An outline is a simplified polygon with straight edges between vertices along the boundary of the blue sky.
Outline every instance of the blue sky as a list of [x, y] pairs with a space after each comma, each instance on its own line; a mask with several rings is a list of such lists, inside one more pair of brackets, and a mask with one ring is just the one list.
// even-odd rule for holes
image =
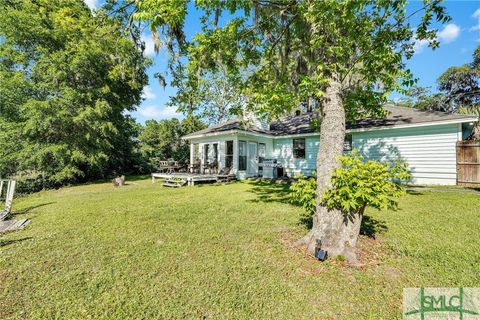
[[[439, 27], [438, 39], [441, 43], [439, 48], [433, 51], [420, 41], [416, 46], [416, 52], [412, 59], [408, 61], [407, 65], [417, 78], [419, 86], [431, 87], [435, 90], [437, 77], [451, 66], [464, 64], [472, 60], [472, 55], [476, 47], [480, 45], [480, 1], [446, 1], [447, 12], [453, 19], [447, 24]], [[155, 55], [151, 38], [147, 31], [143, 35], [146, 46], [146, 54], [152, 58], [154, 63], [148, 70], [150, 82], [144, 91], [144, 100], [138, 109], [131, 114], [142, 124], [149, 119], [165, 119], [175, 117], [181, 117], [173, 107], [166, 107], [169, 97], [175, 94], [175, 89], [169, 86], [163, 89], [152, 75], [156, 72], [164, 72], [167, 58], [164, 52]], [[198, 29], [198, 15], [194, 12], [187, 17], [185, 29], [188, 37], [193, 36]], [[98, 7], [101, 2], [100, 0], [84, 0], [92, 8]], [[421, 6], [422, 1], [412, 1], [409, 5], [409, 11]], [[399, 95], [392, 95], [393, 99]]]

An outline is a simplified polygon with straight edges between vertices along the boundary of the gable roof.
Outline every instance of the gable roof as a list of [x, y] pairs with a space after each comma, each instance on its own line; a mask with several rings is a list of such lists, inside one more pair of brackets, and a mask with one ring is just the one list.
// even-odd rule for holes
[[[347, 123], [347, 130], [371, 130], [377, 128], [388, 128], [402, 126], [416, 126], [448, 122], [460, 123], [465, 122], [477, 121], [478, 117], [471, 115], [466, 115], [454, 114], [437, 111], [425, 111], [412, 108], [388, 105], [384, 107], [389, 113], [385, 118], [379, 119], [366, 118], [359, 120], [354, 123], [351, 122]], [[271, 121], [269, 130], [265, 130], [245, 123], [239, 120], [232, 120], [225, 123], [216, 125], [190, 134], [183, 137], [184, 139], [213, 134], [219, 134], [226, 131], [237, 130], [248, 132], [264, 134], [276, 137], [301, 134], [312, 134], [316, 132], [310, 125], [316, 117], [316, 113], [312, 112], [294, 116], [288, 116], [279, 121]]]

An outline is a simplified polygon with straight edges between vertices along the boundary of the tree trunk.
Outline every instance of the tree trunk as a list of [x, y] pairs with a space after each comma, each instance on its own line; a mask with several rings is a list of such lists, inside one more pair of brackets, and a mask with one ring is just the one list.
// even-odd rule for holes
[[353, 214], [346, 214], [339, 210], [329, 210], [321, 204], [320, 200], [326, 189], [331, 186], [331, 178], [334, 170], [340, 166], [338, 159], [343, 153], [343, 147], [345, 135], [345, 112], [341, 97], [341, 85], [337, 78], [333, 76], [326, 90], [325, 101], [323, 107], [323, 115], [320, 115], [321, 126], [320, 131], [320, 145], [317, 157], [317, 202], [316, 211], [313, 217], [313, 225], [312, 230], [299, 242], [306, 245], [308, 251], [313, 255], [315, 251], [317, 240], [321, 240], [321, 249], [328, 251], [328, 256], [333, 257], [341, 255], [345, 256], [349, 262], [356, 263], [355, 247], [360, 229], [361, 218], [361, 214], [357, 213]]

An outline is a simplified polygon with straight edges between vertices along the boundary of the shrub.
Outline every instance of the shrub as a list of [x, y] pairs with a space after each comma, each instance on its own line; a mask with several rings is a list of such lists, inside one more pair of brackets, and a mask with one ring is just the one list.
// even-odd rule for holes
[[310, 227], [311, 225], [311, 217], [315, 211], [316, 207], [316, 193], [317, 185], [316, 178], [314, 177], [307, 178], [303, 176], [298, 176], [296, 182], [291, 184], [290, 189], [290, 202], [294, 204], [302, 207], [305, 209], [304, 213], [301, 217], [301, 221]]
[[[389, 208], [396, 208], [398, 204], [396, 199], [405, 194], [405, 188], [402, 182], [411, 179], [407, 169], [407, 163], [402, 161], [388, 162], [381, 162], [370, 160], [365, 162], [362, 157], [355, 150], [349, 155], [343, 156], [339, 159], [341, 163], [341, 167], [336, 169], [332, 177], [332, 187], [326, 190], [322, 198], [322, 203], [330, 209], [339, 209], [345, 212], [362, 214], [366, 206], [370, 206], [378, 209]], [[311, 216], [315, 212], [317, 183], [315, 178], [309, 178], [301, 177], [291, 185], [291, 202], [301, 206], [305, 209], [306, 215]]]
[[377, 209], [396, 209], [398, 205], [397, 198], [405, 194], [405, 188], [402, 182], [410, 179], [410, 175], [407, 169], [408, 165], [405, 161], [381, 162], [371, 160], [364, 162], [363, 157], [355, 151], [350, 155], [341, 157], [340, 160], [342, 166], [334, 171], [332, 178], [332, 187], [325, 192], [322, 198], [322, 202], [330, 209], [339, 209], [345, 212], [362, 214], [366, 206], [370, 206]]
[[55, 185], [49, 182], [46, 178], [46, 173], [42, 172], [31, 170], [33, 171], [25, 171], [17, 173], [9, 177], [9, 178], [17, 181], [15, 193], [18, 195], [21, 194], [26, 194], [40, 191], [41, 190], [55, 187]]

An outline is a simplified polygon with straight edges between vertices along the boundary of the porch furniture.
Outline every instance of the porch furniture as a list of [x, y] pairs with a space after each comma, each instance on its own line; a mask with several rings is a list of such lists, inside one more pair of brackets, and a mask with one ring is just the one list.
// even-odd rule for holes
[[3, 190], [6, 184], [5, 205], [5, 209], [1, 211], [0, 212], [0, 221], [4, 220], [10, 215], [13, 203], [14, 191], [15, 191], [16, 181], [14, 180], [0, 180], [0, 197], [3, 193]]
[[233, 173], [231, 168], [227, 167], [226, 167], [222, 169], [221, 169], [217, 176], [217, 182], [220, 183], [224, 183], [232, 181], [236, 179], [236, 175], [234, 174]]
[[178, 167], [178, 162], [172, 160], [168, 160], [167, 163], [167, 173], [174, 173], [176, 168]]
[[207, 169], [208, 171], [209, 167], [208, 163], [204, 163], [202, 166], [202, 168], [201, 173], [203, 174], [207, 174]]
[[181, 165], [178, 161], [175, 161], [171, 159], [169, 160], [164, 161], [160, 161], [159, 160], [160, 164], [159, 172], [172, 173], [179, 171], [183, 168], [185, 167], [185, 165]]
[[167, 171], [169, 167], [168, 162], [169, 161], [159, 161], [160, 165], [159, 167], [159, 171], [162, 172]]
[[218, 173], [218, 162], [219, 161], [215, 160], [209, 164], [209, 172], [210, 174], [214, 173]]
[[200, 159], [199, 161], [198, 159], [193, 162], [195, 163], [189, 164], [188, 168], [190, 173], [200, 173], [201, 165]]
[[213, 174], [218, 172], [218, 164], [217, 160], [212, 161], [214, 162], [209, 162], [204, 164], [203, 167], [203, 174], [207, 174], [207, 170], [208, 172], [208, 174]]

